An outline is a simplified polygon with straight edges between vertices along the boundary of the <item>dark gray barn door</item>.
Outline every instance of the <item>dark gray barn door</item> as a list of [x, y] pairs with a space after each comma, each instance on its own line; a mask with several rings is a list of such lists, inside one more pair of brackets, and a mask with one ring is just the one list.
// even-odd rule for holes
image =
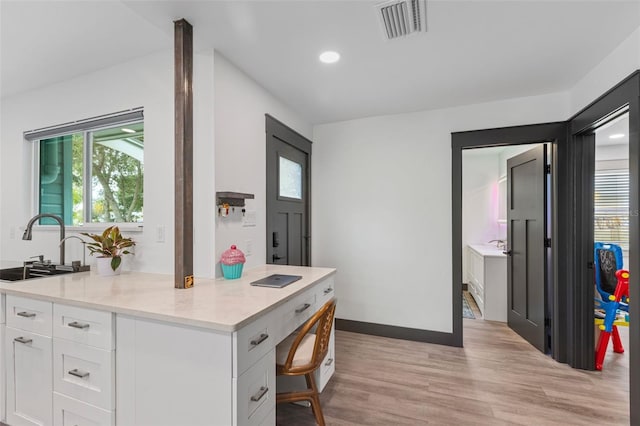
[[509, 244], [508, 253], [508, 326], [541, 351], [545, 353], [545, 314], [546, 310], [545, 281], [546, 259], [545, 238], [545, 210], [546, 147], [542, 145], [507, 160], [507, 231]]
[[310, 187], [310, 164], [311, 142], [281, 123], [267, 115], [266, 127], [267, 131], [267, 189], [267, 263], [274, 264], [310, 266], [309, 244], [310, 238], [309, 213]]

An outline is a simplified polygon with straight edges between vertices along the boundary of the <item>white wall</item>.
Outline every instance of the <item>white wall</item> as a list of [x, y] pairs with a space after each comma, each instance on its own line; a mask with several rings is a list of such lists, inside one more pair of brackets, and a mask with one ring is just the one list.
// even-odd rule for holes
[[[499, 153], [502, 148], [482, 148], [462, 151], [462, 248], [470, 244], [486, 243], [491, 240], [499, 238], [498, 213], [498, 205]], [[466, 250], [463, 250], [463, 281], [468, 283], [466, 263]]]
[[312, 216], [313, 226], [312, 253], [314, 266], [332, 266], [338, 268], [336, 293], [339, 300], [337, 317], [346, 319], [445, 332], [452, 331], [451, 272], [451, 132], [562, 120], [570, 115], [568, 92], [438, 110], [368, 118], [315, 126], [312, 162]]
[[[216, 250], [214, 262], [219, 262], [222, 252], [234, 244], [246, 254], [249, 240], [252, 254], [247, 259], [246, 268], [266, 263], [266, 149], [265, 114], [269, 114], [311, 140], [312, 126], [303, 118], [285, 105], [216, 51], [215, 58], [215, 150], [216, 154], [215, 169], [216, 191], [229, 191], [255, 194], [255, 200], [247, 200], [246, 209], [249, 214], [256, 212], [256, 226], [243, 226], [243, 217], [240, 209], [226, 217], [216, 217]], [[221, 276], [221, 270], [217, 266], [216, 273]]]
[[[128, 268], [151, 272], [173, 273], [174, 255], [174, 126], [173, 51], [166, 51], [114, 66], [61, 83], [2, 99], [0, 154], [1, 173], [0, 260], [21, 260], [40, 253], [57, 262], [58, 256], [58, 231], [55, 226], [34, 229], [33, 241], [21, 241], [21, 230], [36, 210], [32, 203], [32, 144], [23, 140], [23, 131], [54, 125], [142, 106], [145, 114], [145, 152], [144, 231], [131, 233], [137, 244], [135, 256], [126, 258]], [[194, 109], [194, 225], [197, 232], [195, 236], [194, 269], [196, 276], [210, 276], [213, 272], [214, 241], [214, 220], [211, 212], [214, 204], [213, 143], [213, 51], [195, 54], [194, 62]], [[83, 250], [77, 241], [69, 240], [66, 261], [81, 259]], [[165, 242], [156, 242], [156, 227], [165, 227]]]
[[640, 26], [625, 40], [595, 67], [589, 72], [578, 82], [574, 86], [571, 90], [571, 113], [576, 113], [594, 101], [628, 76], [640, 68]]

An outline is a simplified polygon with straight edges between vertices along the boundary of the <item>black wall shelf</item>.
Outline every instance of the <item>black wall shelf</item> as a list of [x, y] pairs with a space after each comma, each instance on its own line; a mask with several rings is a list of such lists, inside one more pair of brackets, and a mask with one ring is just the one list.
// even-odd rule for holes
[[219, 207], [224, 204], [235, 207], [245, 207], [245, 199], [254, 199], [254, 194], [243, 193], [235, 192], [216, 192], [216, 203]]

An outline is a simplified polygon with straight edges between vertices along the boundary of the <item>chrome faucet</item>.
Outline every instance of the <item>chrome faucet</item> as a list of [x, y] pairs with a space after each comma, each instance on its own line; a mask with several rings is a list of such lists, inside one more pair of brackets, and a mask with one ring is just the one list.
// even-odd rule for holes
[[60, 265], [64, 265], [65, 261], [65, 247], [64, 243], [65, 235], [65, 226], [63, 220], [59, 216], [47, 213], [42, 213], [44, 214], [39, 214], [30, 219], [27, 225], [22, 238], [24, 240], [32, 240], [32, 228], [35, 222], [39, 219], [44, 217], [48, 217], [53, 219], [57, 221], [60, 226]]
[[83, 245], [83, 259], [81, 267], [86, 265], [86, 257], [85, 255], [86, 251], [84, 250], [84, 246], [87, 242], [81, 238], [80, 237], [75, 235], [71, 235], [64, 238], [59, 242], [59, 246], [62, 247], [66, 240], [73, 239], [78, 239]]
[[495, 242], [498, 249], [504, 249], [506, 245], [506, 241], [505, 240], [497, 239], [495, 240], [491, 240], [487, 243], [491, 243]]

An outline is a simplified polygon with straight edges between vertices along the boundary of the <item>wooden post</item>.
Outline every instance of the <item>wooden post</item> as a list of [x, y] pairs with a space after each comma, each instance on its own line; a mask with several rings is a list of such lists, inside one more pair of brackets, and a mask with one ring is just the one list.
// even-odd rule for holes
[[175, 45], [174, 43], [175, 69], [175, 288], [189, 288], [193, 286], [193, 97], [192, 93], [193, 79], [193, 35], [192, 26], [186, 20], [182, 19], [174, 22]]

